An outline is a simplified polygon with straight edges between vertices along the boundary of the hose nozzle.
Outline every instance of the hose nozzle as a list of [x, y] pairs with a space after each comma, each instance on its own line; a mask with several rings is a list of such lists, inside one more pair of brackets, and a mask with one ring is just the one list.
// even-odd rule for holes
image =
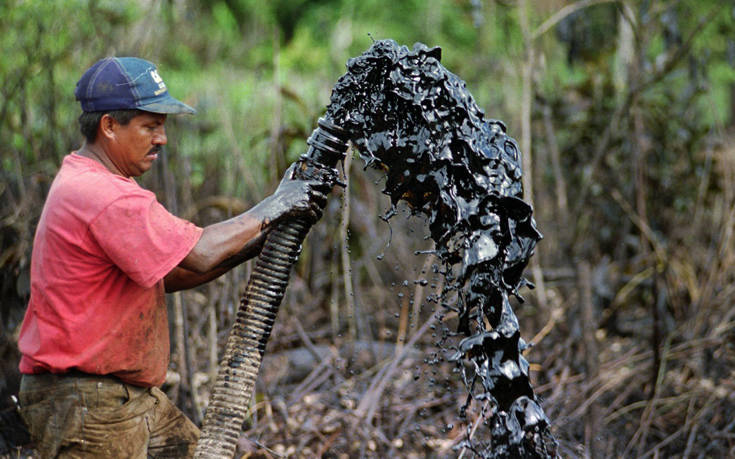
[[348, 147], [349, 132], [323, 117], [318, 120], [318, 126], [307, 140], [309, 147], [303, 158], [320, 165], [326, 167], [334, 168], [340, 160], [344, 159], [345, 153]]

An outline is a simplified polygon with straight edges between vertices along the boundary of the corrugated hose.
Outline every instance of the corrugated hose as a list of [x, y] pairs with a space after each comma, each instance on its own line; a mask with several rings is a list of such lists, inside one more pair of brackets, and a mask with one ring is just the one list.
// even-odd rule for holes
[[[234, 456], [238, 441], [266, 346], [288, 283], [291, 270], [301, 252], [301, 245], [313, 223], [305, 218], [295, 218], [280, 223], [268, 234], [261, 253], [256, 262], [238, 309], [235, 321], [229, 335], [212, 394], [209, 401], [194, 458], [230, 458]], [[334, 185], [338, 177], [335, 167], [345, 154], [348, 140], [347, 132], [327, 119], [320, 118], [317, 127], [307, 141], [309, 148], [299, 160], [293, 179], [319, 180]]]

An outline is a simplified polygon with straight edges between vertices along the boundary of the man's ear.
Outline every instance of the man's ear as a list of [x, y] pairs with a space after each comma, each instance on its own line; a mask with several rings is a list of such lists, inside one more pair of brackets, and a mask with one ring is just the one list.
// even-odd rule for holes
[[106, 113], [101, 117], [98, 128], [98, 135], [100, 135], [107, 139], [111, 139], [115, 137], [115, 129], [118, 123], [113, 117]]

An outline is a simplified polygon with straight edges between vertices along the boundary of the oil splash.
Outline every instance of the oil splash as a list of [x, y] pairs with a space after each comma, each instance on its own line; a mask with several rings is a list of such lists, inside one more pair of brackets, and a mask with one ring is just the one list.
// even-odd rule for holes
[[506, 127], [501, 121], [486, 119], [462, 80], [441, 65], [441, 50], [418, 43], [410, 50], [389, 39], [374, 42], [365, 53], [348, 61], [347, 70], [334, 87], [326, 117], [348, 131], [366, 165], [384, 170], [387, 176], [384, 192], [391, 198], [392, 208], [385, 217], [391, 217], [399, 200], [407, 202], [414, 213], [426, 214], [437, 255], [445, 267], [442, 272], [446, 278], [444, 295], [456, 291], [457, 305], [449, 305], [459, 316], [458, 332], [463, 337], [452, 357], [468, 391], [468, 397], [461, 414], [474, 402], [485, 406], [483, 422], [491, 432], [491, 439], [472, 439], [469, 432], [461, 446], [485, 458], [518, 457], [556, 457], [556, 443], [549, 430], [549, 422], [534, 393], [528, 377], [529, 366], [522, 354], [527, 345], [520, 336], [518, 321], [508, 299], [512, 295], [522, 300], [517, 290], [530, 283], [521, 275], [542, 235], [537, 230], [530, 206], [522, 200], [522, 176], [520, 152], [515, 141], [506, 135]]

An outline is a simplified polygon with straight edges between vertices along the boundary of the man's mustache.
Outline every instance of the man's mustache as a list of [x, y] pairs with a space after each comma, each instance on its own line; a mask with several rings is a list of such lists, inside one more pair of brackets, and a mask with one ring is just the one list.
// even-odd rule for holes
[[162, 146], [158, 145], [156, 146], [154, 146], [148, 153], [148, 155], [157, 154], [161, 152], [162, 150]]

